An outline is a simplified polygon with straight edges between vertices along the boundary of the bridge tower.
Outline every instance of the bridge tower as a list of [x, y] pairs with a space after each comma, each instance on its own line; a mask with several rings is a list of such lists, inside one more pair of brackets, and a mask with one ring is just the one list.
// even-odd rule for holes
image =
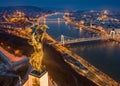
[[61, 35], [61, 42], [64, 46], [65, 42], [64, 35]]
[[115, 36], [115, 31], [113, 30], [111, 32], [110, 30], [110, 35], [113, 39]]
[[71, 14], [69, 12], [65, 12], [64, 14], [65, 16], [69, 16]]
[[60, 18], [56, 19], [58, 20], [58, 23], [60, 23]]
[[44, 18], [44, 24], [46, 24], [46, 18]]
[[65, 21], [65, 25], [68, 25], [68, 22]]

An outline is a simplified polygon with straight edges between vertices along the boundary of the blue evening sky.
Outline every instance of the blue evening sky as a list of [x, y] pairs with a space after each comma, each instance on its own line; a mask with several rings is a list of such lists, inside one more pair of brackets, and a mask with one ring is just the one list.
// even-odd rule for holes
[[120, 0], [0, 0], [0, 6], [3, 6], [1, 7], [6, 6], [35, 6], [40, 7], [51, 8], [55, 9], [59, 8], [66, 9], [120, 9]]

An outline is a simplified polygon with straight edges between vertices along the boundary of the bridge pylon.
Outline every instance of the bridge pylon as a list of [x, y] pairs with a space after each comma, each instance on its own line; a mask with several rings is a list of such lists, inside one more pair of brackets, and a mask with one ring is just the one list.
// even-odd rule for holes
[[43, 22], [44, 20], [44, 24], [46, 24], [46, 18], [44, 18]]
[[65, 42], [64, 35], [61, 35], [61, 42], [64, 46]]
[[58, 23], [60, 23], [61, 20], [59, 19], [61, 18], [57, 18]]
[[113, 30], [111, 32], [110, 30], [110, 35], [113, 39], [115, 36], [115, 31]]

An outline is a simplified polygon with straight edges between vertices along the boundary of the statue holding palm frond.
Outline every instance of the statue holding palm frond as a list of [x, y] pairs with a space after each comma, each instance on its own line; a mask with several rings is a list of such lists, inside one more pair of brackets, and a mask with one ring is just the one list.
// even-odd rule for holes
[[29, 44], [33, 46], [34, 50], [34, 51], [30, 58], [30, 63], [35, 70], [40, 72], [42, 68], [42, 64], [43, 54], [43, 39], [46, 32], [46, 29], [49, 27], [46, 25], [37, 25], [32, 28], [31, 39], [29, 40]]

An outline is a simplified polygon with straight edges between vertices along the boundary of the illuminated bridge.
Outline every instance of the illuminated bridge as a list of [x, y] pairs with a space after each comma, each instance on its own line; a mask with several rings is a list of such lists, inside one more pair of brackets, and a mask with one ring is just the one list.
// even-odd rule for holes
[[44, 21], [64, 21], [64, 19], [60, 18], [52, 19], [48, 18], [44, 18]]
[[70, 44], [83, 42], [94, 41], [105, 40], [107, 40], [113, 37], [109, 36], [101, 36], [97, 37], [83, 38], [74, 38], [62, 35], [57, 38], [59, 44]]
[[45, 24], [47, 23], [45, 22], [55, 22], [59, 23], [64, 21], [65, 20], [61, 18], [57, 18], [53, 19], [47, 18], [46, 17], [42, 19], [44, 20], [39, 22], [41, 22]]

